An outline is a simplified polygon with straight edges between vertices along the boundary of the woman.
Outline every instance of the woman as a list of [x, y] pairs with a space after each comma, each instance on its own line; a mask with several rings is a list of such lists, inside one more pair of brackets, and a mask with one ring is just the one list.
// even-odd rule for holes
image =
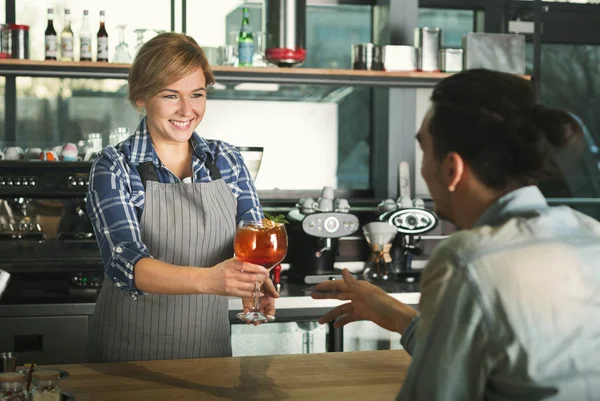
[[207, 87], [215, 81], [204, 53], [193, 38], [181, 34], [163, 33], [144, 44], [136, 57], [129, 74], [129, 100], [136, 109], [146, 112], [134, 135], [115, 147], [107, 147], [98, 156], [91, 169], [87, 208], [100, 248], [106, 275], [90, 325], [88, 356], [91, 361], [119, 361], [230, 356], [231, 350], [227, 295], [243, 297], [246, 310], [251, 304], [255, 281], [264, 281], [262, 307], [267, 314], [274, 315], [274, 299], [278, 296], [263, 267], [233, 259], [233, 242], [237, 221], [263, 219], [263, 213], [249, 173], [239, 152], [226, 142], [205, 140], [194, 132], [205, 113]]

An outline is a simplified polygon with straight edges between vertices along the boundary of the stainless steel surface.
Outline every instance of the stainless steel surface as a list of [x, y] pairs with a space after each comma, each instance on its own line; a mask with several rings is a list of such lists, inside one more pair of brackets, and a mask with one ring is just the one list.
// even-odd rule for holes
[[[218, 70], [214, 71], [217, 82], [224, 84], [229, 83], [266, 83], [300, 85], [326, 85], [349, 86], [364, 86], [380, 88], [432, 88], [442, 79], [435, 77], [405, 77], [383, 76], [352, 76], [326, 73], [289, 73], [285, 71], [253, 68], [245, 69], [232, 68], [227, 70]], [[128, 69], [117, 67], [104, 67], [99, 63], [93, 66], [49, 65], [40, 64], [30, 65], [18, 65], [0, 64], [0, 75], [15, 76], [69, 78], [118, 79], [128, 79]]]
[[38, 305], [30, 305], [29, 316], [15, 317], [0, 317], [0, 344], [4, 347], [20, 353], [20, 364], [30, 363], [34, 362], [39, 364], [74, 363], [84, 363], [88, 329], [88, 316], [52, 316], [34, 315]]
[[379, 46], [372, 43], [364, 43], [362, 44], [358, 44], [352, 45], [352, 68], [356, 70], [383, 70], [383, 63], [382, 48]]
[[463, 70], [463, 49], [455, 48], [445, 48], [440, 50], [440, 55], [439, 53], [440, 61], [440, 70], [444, 72], [459, 72]]
[[281, 66], [290, 66], [305, 61], [292, 58], [282, 58], [278, 60], [270, 59], [270, 51], [274, 49], [286, 49], [292, 52], [300, 50], [306, 50], [306, 0], [265, 0], [266, 20], [266, 54], [270, 61]]
[[463, 39], [464, 59], [463, 69], [486, 68], [509, 73], [520, 74], [525, 74], [526, 70], [526, 59], [525, 36], [513, 34], [503, 34], [481, 33], [472, 32], [464, 35]]
[[439, 71], [439, 52], [441, 45], [441, 29], [436, 27], [421, 27], [416, 29], [415, 30], [415, 34], [414, 43], [415, 47], [419, 49], [418, 65], [418, 69], [422, 71], [431, 72]]
[[401, 46], [389, 45], [383, 47], [382, 55], [383, 59], [383, 69], [387, 71], [413, 71], [417, 70], [418, 64], [418, 50], [413, 46]]
[[1, 373], [11, 372], [15, 372], [18, 363], [18, 359], [19, 355], [17, 353], [11, 352], [2, 352], [4, 353], [0, 353], [0, 358], [2, 361], [1, 367], [2, 369], [0, 372]]

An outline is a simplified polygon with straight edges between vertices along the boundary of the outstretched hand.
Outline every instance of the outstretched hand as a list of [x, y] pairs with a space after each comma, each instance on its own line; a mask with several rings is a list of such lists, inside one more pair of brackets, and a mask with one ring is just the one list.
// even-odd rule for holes
[[322, 324], [335, 320], [334, 327], [338, 328], [355, 321], [362, 320], [369, 320], [388, 330], [402, 333], [410, 321], [417, 313], [414, 309], [393, 298], [380, 288], [368, 282], [356, 280], [348, 270], [344, 269], [342, 273], [343, 280], [321, 282], [316, 287], [316, 291], [311, 294], [313, 299], [334, 299], [351, 301], [335, 308], [328, 312], [318, 322]]

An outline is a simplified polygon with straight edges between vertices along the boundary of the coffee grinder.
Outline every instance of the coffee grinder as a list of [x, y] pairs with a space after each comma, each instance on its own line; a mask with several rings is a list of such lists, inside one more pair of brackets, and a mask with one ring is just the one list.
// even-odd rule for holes
[[289, 242], [287, 260], [290, 264], [288, 275], [289, 282], [299, 284], [314, 284], [332, 278], [341, 278], [341, 274], [334, 271], [334, 265], [337, 253], [339, 238], [351, 235], [359, 229], [359, 220], [356, 216], [349, 213], [350, 206], [347, 200], [340, 198], [334, 199], [334, 190], [330, 187], [324, 187], [320, 197], [317, 201], [311, 198], [301, 198], [294, 209], [288, 213], [287, 218], [289, 220], [288, 233]]

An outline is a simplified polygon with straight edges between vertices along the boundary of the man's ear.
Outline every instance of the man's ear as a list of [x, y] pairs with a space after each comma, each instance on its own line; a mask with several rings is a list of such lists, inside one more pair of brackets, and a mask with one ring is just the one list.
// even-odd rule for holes
[[456, 188], [463, 178], [465, 171], [465, 161], [458, 153], [454, 152], [449, 152], [445, 157], [442, 163], [442, 176], [449, 192], [454, 192]]

